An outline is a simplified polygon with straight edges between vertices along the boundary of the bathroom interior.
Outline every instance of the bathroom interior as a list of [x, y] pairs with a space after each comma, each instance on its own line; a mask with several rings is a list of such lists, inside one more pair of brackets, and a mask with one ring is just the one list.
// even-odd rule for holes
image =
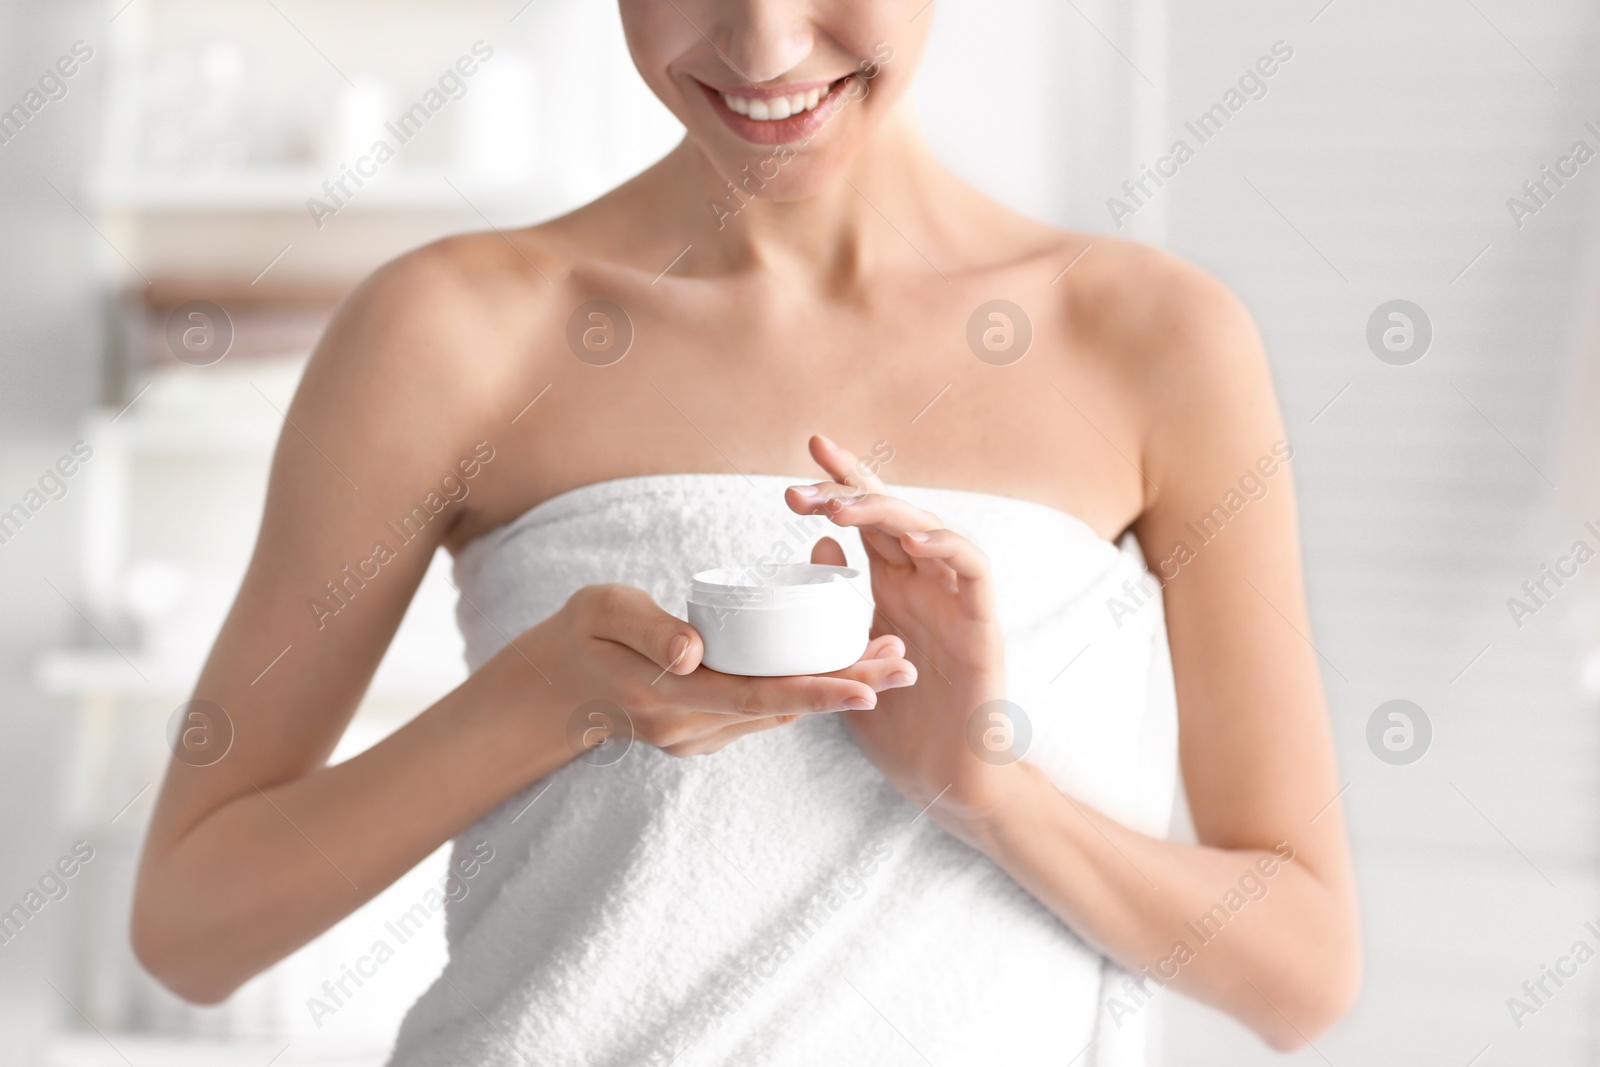
[[[915, 103], [929, 139], [950, 167], [988, 193], [1049, 223], [1162, 245], [1218, 274], [1251, 306], [1266, 341], [1293, 451], [1312, 620], [1330, 703], [1361, 896], [1367, 979], [1356, 1010], [1315, 1047], [1282, 1057], [1223, 1015], [1177, 995], [1156, 998], [1153, 1063], [1174, 1067], [1268, 1064], [1600, 1065], [1600, 965], [1580, 969], [1524, 1017], [1506, 1006], [1600, 915], [1600, 616], [1592, 574], [1545, 577], [1600, 518], [1594, 421], [1600, 405], [1596, 165], [1534, 187], [1600, 124], [1600, 10], [1578, 0], [1379, 3], [1375, 1], [941, 0]], [[0, 1065], [380, 1065], [404, 1012], [444, 965], [443, 918], [423, 927], [333, 1012], [307, 1009], [443, 872], [443, 850], [329, 932], [212, 1008], [184, 1004], [140, 970], [126, 934], [134, 865], [165, 761], [168, 721], [188, 695], [252, 549], [273, 447], [309, 351], [336, 304], [363, 276], [398, 253], [454, 231], [521, 226], [581, 205], [667, 152], [683, 133], [631, 68], [615, 5], [569, 0], [72, 0], [46, 5], [0, 0], [0, 108], [21, 99], [62, 55], [79, 58], [62, 91], [0, 147], [0, 510], [22, 500], [66, 454], [80, 459], [0, 552], [0, 910], [19, 900], [82, 841], [93, 853], [21, 933], [0, 945]], [[447, 555], [437, 556], [335, 761], [370, 745], [465, 677]], [[1425, 307], [1434, 331], [1427, 358], [1405, 366], [1374, 359], [1366, 334], [1372, 309], [1397, 298]], [[1373, 709], [1400, 698], [1427, 710], [1432, 748], [1413, 764], [1385, 762], [1368, 743]], [[374, 140], [468, 54], [477, 69], [387, 160], [369, 162]], [[222, 308], [223, 358], [173, 354], [193, 307]], [[1266, 54], [1276, 70], [1222, 128], [1192, 127]]]

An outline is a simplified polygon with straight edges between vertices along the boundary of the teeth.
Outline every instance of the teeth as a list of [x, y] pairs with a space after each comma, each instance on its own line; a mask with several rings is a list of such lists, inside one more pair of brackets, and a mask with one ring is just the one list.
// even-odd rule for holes
[[770, 121], [786, 119], [814, 108], [823, 97], [825, 89], [815, 88], [803, 93], [798, 93], [785, 97], [759, 98], [738, 96], [724, 92], [720, 94], [727, 107], [734, 112], [758, 121]]

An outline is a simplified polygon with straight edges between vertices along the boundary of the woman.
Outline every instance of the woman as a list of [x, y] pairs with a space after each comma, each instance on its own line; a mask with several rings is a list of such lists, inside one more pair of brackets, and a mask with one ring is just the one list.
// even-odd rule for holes
[[[623, 0], [622, 14], [636, 67], [688, 133], [667, 158], [594, 203], [539, 227], [450, 238], [391, 262], [350, 295], [313, 356], [281, 439], [254, 561], [196, 689], [233, 723], [233, 749], [213, 766], [171, 765], [145, 849], [132, 928], [140, 960], [179, 995], [212, 1003], [339, 920], [457, 834], [450, 966], [407, 1018], [393, 1063], [519, 1063], [1138, 1063], [1144, 1005], [1166, 985], [1231, 1012], [1280, 1049], [1309, 1043], [1345, 1012], [1360, 983], [1355, 906], [1329, 731], [1302, 593], [1288, 455], [1259, 338], [1234, 297], [1204, 273], [1144, 246], [1065, 233], [1017, 216], [963, 185], [931, 158], [904, 99], [933, 17], [921, 1]], [[678, 617], [691, 571], [806, 555], [871, 568], [873, 639], [855, 666], [824, 677], [740, 679], [702, 667], [703, 637]], [[471, 678], [360, 757], [325, 766], [436, 547], [455, 553]], [[1165, 840], [1179, 761], [1199, 844]]]

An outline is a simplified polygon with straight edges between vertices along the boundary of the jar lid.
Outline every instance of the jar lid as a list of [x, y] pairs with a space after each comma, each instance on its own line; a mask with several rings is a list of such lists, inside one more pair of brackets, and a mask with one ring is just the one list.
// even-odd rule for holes
[[843, 597], [866, 597], [867, 593], [862, 587], [863, 572], [853, 568], [811, 563], [778, 565], [760, 563], [741, 567], [716, 568], [695, 574], [691, 582], [689, 602], [707, 607], [727, 609], [770, 609], [793, 605], [824, 603]]

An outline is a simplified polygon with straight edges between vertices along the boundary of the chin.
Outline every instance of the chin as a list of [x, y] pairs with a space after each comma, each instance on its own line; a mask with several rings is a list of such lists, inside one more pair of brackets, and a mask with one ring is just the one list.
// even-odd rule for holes
[[846, 170], [855, 153], [853, 144], [835, 144], [820, 148], [814, 143], [803, 150], [796, 150], [791, 146], [779, 146], [754, 154], [746, 152], [719, 152], [700, 141], [702, 149], [717, 169], [734, 188], [727, 193], [730, 205], [738, 207], [738, 200], [749, 201], [753, 199], [774, 203], [783, 203], [803, 201], [821, 193], [836, 181]]

